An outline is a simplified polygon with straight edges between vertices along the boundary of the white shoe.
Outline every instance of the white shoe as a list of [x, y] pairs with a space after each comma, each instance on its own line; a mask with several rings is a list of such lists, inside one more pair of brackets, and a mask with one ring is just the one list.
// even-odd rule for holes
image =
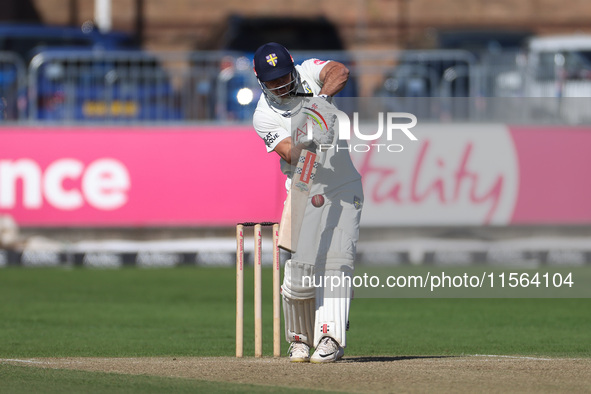
[[342, 358], [344, 354], [344, 350], [333, 338], [329, 337], [323, 337], [317, 347], [315, 351], [310, 360], [310, 362], [315, 363], [327, 363], [334, 362]]
[[310, 347], [306, 344], [302, 342], [291, 342], [290, 346], [288, 350], [288, 355], [290, 362], [310, 362]]

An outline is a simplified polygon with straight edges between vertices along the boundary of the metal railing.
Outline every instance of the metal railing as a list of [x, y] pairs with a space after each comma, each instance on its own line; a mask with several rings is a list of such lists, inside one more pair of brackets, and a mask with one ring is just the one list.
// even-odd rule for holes
[[31, 61], [28, 73], [28, 120], [40, 120], [65, 122], [88, 121], [104, 121], [108, 122], [127, 121], [172, 121], [183, 120], [169, 75], [154, 56], [138, 52], [108, 52], [104, 53], [90, 52], [78, 53], [54, 51], [38, 53]]
[[[51, 50], [38, 53], [27, 66], [13, 53], [0, 53], [0, 106], [4, 120], [17, 122], [86, 123], [133, 123], [250, 122], [261, 92], [252, 70], [252, 59], [243, 53], [213, 51], [209, 52], [104, 52]], [[552, 97], [584, 96], [591, 97], [591, 81], [536, 80], [535, 72], [525, 62], [519, 53], [500, 53], [477, 57], [466, 51], [431, 50], [423, 51], [293, 52], [297, 64], [308, 58], [328, 59], [343, 62], [350, 70], [350, 80], [340, 96], [370, 98], [381, 102], [385, 108], [397, 108], [401, 101], [419, 98], [438, 98], [450, 100], [425, 112], [426, 118], [441, 119], [449, 115], [450, 103], [458, 107], [465, 105], [458, 98], [509, 97], [515, 98], [547, 96]], [[477, 120], [488, 118], [476, 104], [470, 102], [466, 110], [450, 109], [456, 119]]]
[[26, 83], [26, 68], [24, 62], [15, 53], [9, 52], [0, 52], [0, 120], [17, 121], [25, 118], [26, 114], [26, 93], [25, 89]]

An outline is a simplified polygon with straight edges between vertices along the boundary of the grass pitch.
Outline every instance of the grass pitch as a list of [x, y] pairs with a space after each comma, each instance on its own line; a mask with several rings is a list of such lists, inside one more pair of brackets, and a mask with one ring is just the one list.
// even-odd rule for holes
[[201, 392], [214, 393], [253, 393], [298, 393], [302, 390], [266, 386], [204, 381], [192, 379], [174, 378], [167, 378], [155, 376], [141, 376], [94, 372], [46, 369], [42, 368], [34, 368], [0, 364], [0, 375], [2, 379], [0, 386], [0, 393], [36, 393], [51, 394], [74, 393], [96, 394], [109, 393], [139, 393], [144, 394], [179, 393], [197, 393]]
[[[78, 269], [32, 269], [12, 268], [0, 270], [0, 359], [18, 359], [37, 357], [69, 357], [234, 356], [235, 300], [235, 270], [230, 268], [186, 268], [171, 269], [138, 269], [102, 270]], [[352, 303], [347, 356], [449, 356], [483, 354], [581, 358], [591, 357], [591, 299], [354, 299]], [[36, 391], [35, 381], [55, 381], [55, 391], [81, 391], [82, 372], [49, 372], [0, 364], [0, 391], [15, 392], [37, 391], [52, 392], [50, 385]], [[208, 383], [180, 382], [172, 384], [163, 378], [127, 377], [122, 387], [128, 392], [146, 392], [169, 386], [173, 391], [208, 390]], [[271, 272], [265, 269], [263, 296], [264, 355], [272, 355]], [[245, 355], [253, 355], [252, 272], [247, 270], [245, 281]], [[98, 383], [91, 385], [111, 392], [110, 374], [90, 374], [87, 378]], [[238, 386], [229, 385], [220, 391], [238, 391]]]

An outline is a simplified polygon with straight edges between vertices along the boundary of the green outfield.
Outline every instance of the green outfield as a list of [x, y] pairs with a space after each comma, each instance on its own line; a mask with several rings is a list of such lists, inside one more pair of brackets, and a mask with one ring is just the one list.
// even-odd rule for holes
[[0, 393], [42, 393], [46, 394], [81, 393], [89, 394], [110, 393], [130, 393], [153, 394], [168, 393], [195, 393], [199, 392], [216, 393], [250, 393], [254, 392], [271, 393], [294, 393], [301, 392], [301, 390], [264, 386], [202, 381], [191, 379], [167, 378], [152, 376], [140, 376], [76, 371], [43, 369], [0, 364], [0, 375], [3, 379], [0, 383]]
[[[175, 357], [234, 356], [235, 300], [235, 270], [230, 268], [186, 268], [169, 269], [133, 269], [107, 270], [73, 269], [0, 269], [0, 360], [47, 357], [139, 357], [170, 356]], [[505, 355], [582, 358], [591, 358], [591, 299], [358, 299], [352, 301], [347, 356], [410, 356]], [[0, 363], [0, 392], [24, 392], [38, 381], [55, 381], [57, 386], [43, 386], [47, 392], [80, 391], [78, 384], [88, 379], [98, 382], [92, 386], [99, 392], [112, 391], [109, 374], [58, 371], [50, 372]], [[264, 271], [263, 311], [264, 315], [264, 354], [270, 356], [272, 352], [271, 271]], [[253, 354], [252, 284], [252, 271], [247, 269], [245, 289], [245, 355]], [[129, 385], [116, 387], [135, 388], [135, 392], [152, 392], [170, 384], [165, 378], [129, 377]], [[207, 388], [208, 382], [177, 381], [170, 387], [175, 393]], [[239, 389], [226, 387], [219, 390], [230, 391]]]

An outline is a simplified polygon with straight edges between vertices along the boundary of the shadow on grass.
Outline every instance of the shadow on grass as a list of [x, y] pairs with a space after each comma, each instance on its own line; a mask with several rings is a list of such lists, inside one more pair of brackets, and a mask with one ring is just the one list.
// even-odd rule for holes
[[392, 362], [409, 360], [422, 359], [435, 359], [452, 358], [457, 356], [360, 356], [356, 357], [347, 357], [340, 360], [339, 363], [359, 363], [382, 362]]

